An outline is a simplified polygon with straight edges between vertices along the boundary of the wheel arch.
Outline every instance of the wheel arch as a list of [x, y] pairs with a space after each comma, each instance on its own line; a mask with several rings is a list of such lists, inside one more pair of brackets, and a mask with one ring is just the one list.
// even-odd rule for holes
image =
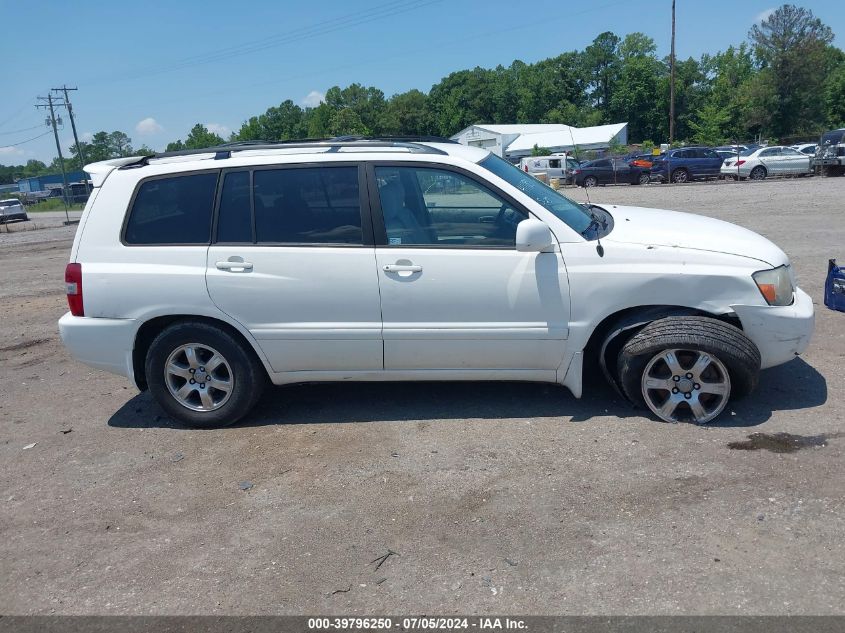
[[648, 305], [631, 307], [619, 310], [605, 317], [594, 329], [585, 347], [585, 359], [598, 363], [604, 376], [617, 392], [624, 396], [613, 369], [616, 365], [615, 359], [621, 349], [630, 338], [649, 323], [658, 319], [677, 316], [699, 316], [712, 318], [724, 322], [742, 330], [740, 319], [735, 313], [716, 314], [687, 306], [669, 305]]
[[241, 342], [246, 350], [253, 355], [269, 374], [268, 364], [252, 340], [234, 325], [218, 318], [191, 314], [179, 314], [154, 317], [144, 322], [136, 333], [132, 356], [134, 380], [137, 387], [144, 392], [147, 388], [146, 371], [145, 367], [147, 354], [154, 339], [169, 326], [179, 323], [191, 322], [208, 324], [222, 329]]

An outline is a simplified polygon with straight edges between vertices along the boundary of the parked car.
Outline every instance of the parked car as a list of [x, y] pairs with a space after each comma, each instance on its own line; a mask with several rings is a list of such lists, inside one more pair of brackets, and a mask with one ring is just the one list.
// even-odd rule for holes
[[607, 184], [647, 184], [650, 179], [648, 170], [640, 167], [633, 166], [623, 159], [614, 159], [606, 158], [587, 162], [574, 171], [574, 181], [577, 186], [590, 187]]
[[811, 157], [785, 146], [771, 146], [754, 150], [747, 150], [741, 153], [739, 157], [726, 160], [721, 169], [721, 174], [727, 178], [761, 180], [769, 176], [782, 176], [789, 175], [802, 176], [812, 173]]
[[649, 154], [635, 154], [630, 156], [625, 159], [630, 165], [646, 169], [650, 169], [655, 159], [658, 155], [647, 153]]
[[24, 207], [18, 199], [14, 198], [0, 200], [0, 223], [6, 223], [16, 221], [29, 221], [28, 215]]
[[802, 143], [804, 144], [793, 145], [789, 147], [796, 150], [803, 154], [813, 157], [815, 155], [818, 145], [819, 144], [813, 143]]
[[518, 380], [560, 383], [580, 398], [584, 360], [594, 358], [621, 392], [662, 420], [704, 423], [717, 418], [730, 400], [754, 389], [760, 369], [786, 363], [807, 347], [814, 324], [813, 300], [796, 286], [789, 259], [774, 243], [744, 228], [699, 215], [613, 205], [579, 205], [487, 150], [448, 142], [361, 139], [259, 145], [233, 144], [210, 149], [110, 160], [86, 166], [96, 189], [83, 212], [64, 277], [70, 311], [58, 321], [62, 340], [76, 358], [92, 366], [129, 377], [141, 389], [148, 389], [170, 417], [197, 427], [235, 423], [257, 403], [264, 385], [322, 381]]
[[688, 147], [669, 150], [653, 162], [651, 169], [651, 178], [663, 182], [685, 183], [694, 180], [720, 177], [719, 173], [723, 160], [715, 150], [703, 147]]

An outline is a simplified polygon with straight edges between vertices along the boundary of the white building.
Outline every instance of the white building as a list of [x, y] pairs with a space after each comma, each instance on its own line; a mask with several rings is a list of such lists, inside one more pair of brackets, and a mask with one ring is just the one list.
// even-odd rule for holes
[[534, 146], [547, 148], [555, 152], [572, 152], [576, 147], [581, 150], [605, 149], [614, 141], [623, 145], [627, 144], [627, 122], [592, 127], [578, 128], [560, 124], [479, 124], [468, 127], [449, 138], [462, 144], [485, 148], [502, 157], [513, 159], [530, 155]]

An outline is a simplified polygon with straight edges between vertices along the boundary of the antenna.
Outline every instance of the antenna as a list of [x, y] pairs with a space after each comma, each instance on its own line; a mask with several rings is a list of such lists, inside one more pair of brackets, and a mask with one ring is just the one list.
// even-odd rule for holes
[[[584, 189], [588, 207], [591, 217], [594, 222], [598, 222], [596, 215], [592, 210], [592, 205], [589, 194], [589, 188], [585, 186]], [[597, 232], [597, 244], [596, 251], [600, 257], [604, 257], [604, 249], [600, 242], [600, 238]], [[572, 143], [573, 150], [574, 152], [577, 146], [574, 140], [574, 135], [572, 131], [572, 126], [567, 125]]]

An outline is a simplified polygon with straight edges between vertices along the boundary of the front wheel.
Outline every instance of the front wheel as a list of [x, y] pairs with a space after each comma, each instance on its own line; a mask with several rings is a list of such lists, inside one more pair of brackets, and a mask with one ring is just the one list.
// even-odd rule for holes
[[737, 398], [749, 393], [756, 385], [761, 362], [759, 351], [752, 341], [738, 328], [712, 318], [691, 316], [665, 318], [650, 323], [631, 338], [620, 351], [617, 364], [620, 385], [624, 393], [632, 402], [645, 405], [660, 419], [667, 422], [687, 422], [703, 425], [713, 420], [722, 412], [732, 397]]
[[259, 399], [266, 381], [265, 372], [251, 350], [245, 349], [243, 344], [226, 330], [206, 323], [187, 322], [173, 325], [162, 331], [153, 341], [148, 352], [145, 366], [147, 382], [152, 395], [168, 415], [190, 426], [201, 427], [217, 427], [231, 425], [249, 412]]
[[650, 183], [650, 178], [648, 174], [640, 174], [639, 178], [638, 179], [637, 184], [641, 185], [645, 185]]

